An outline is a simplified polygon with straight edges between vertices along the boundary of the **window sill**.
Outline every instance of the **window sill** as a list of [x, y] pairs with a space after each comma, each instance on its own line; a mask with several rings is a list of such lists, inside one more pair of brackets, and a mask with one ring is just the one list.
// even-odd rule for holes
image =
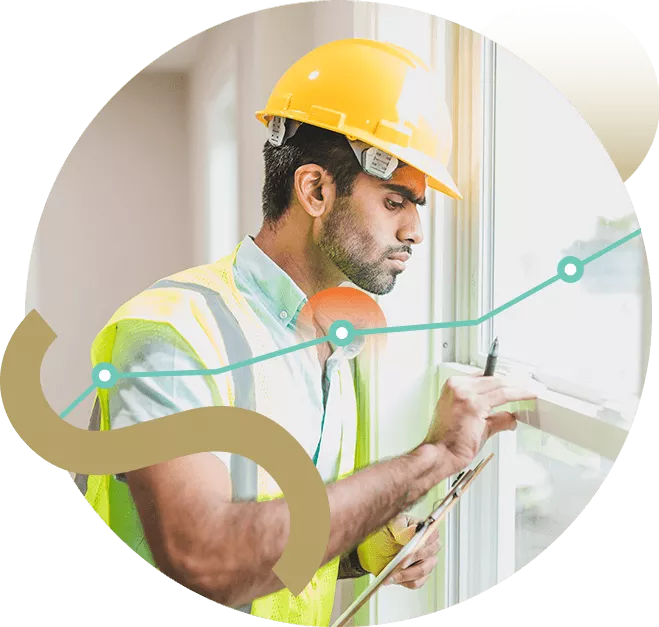
[[[598, 405], [548, 390], [541, 390], [534, 409], [523, 409], [517, 413], [518, 421], [558, 437], [610, 459], [614, 460], [620, 452], [629, 431], [620, 419], [620, 424], [606, 421], [602, 418], [602, 408]], [[444, 363], [439, 365], [438, 370], [441, 385], [449, 376], [462, 376], [482, 372], [479, 368], [457, 363]]]
[[[607, 396], [610, 390], [604, 392], [565, 380], [524, 363], [507, 360], [503, 360], [499, 357], [497, 370], [503, 372], [523, 372], [529, 374], [542, 385], [559, 394], [570, 398], [584, 401], [599, 408], [601, 416], [611, 416], [610, 420], [617, 421], [626, 421], [630, 426], [640, 400], [640, 395], [636, 397], [629, 395], [616, 398]], [[470, 361], [471, 365], [484, 368], [488, 356], [483, 353], [478, 353], [475, 360]]]

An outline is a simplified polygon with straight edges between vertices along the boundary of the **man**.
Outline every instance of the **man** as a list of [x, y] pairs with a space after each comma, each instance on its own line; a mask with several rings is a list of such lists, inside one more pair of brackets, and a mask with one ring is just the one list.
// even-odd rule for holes
[[[389, 294], [413, 249], [423, 238], [417, 205], [424, 205], [428, 186], [457, 198], [459, 193], [446, 168], [451, 146], [450, 122], [430, 72], [418, 58], [397, 46], [355, 39], [323, 45], [302, 58], [280, 79], [259, 119], [269, 127], [264, 151], [263, 226], [254, 238], [247, 236], [233, 254], [215, 263], [181, 272], [159, 282], [124, 305], [98, 336], [93, 349], [94, 364], [110, 361], [122, 372], [168, 372], [217, 368], [299, 343], [301, 313], [310, 300], [347, 281], [372, 294]], [[188, 409], [211, 405], [231, 405], [257, 410], [286, 428], [309, 453], [326, 484], [331, 513], [330, 537], [322, 565], [306, 589], [295, 598], [271, 571], [285, 548], [290, 523], [287, 506], [271, 476], [231, 453], [201, 453], [126, 474], [130, 495], [112, 478], [91, 484], [86, 496], [121, 537], [141, 540], [132, 546], [169, 576], [210, 599], [271, 619], [298, 624], [328, 625], [337, 578], [379, 573], [412, 535], [415, 522], [403, 513], [435, 485], [468, 465], [491, 434], [516, 427], [513, 414], [492, 411], [505, 403], [534, 397], [497, 377], [452, 378], [443, 388], [426, 439], [405, 455], [365, 467], [358, 454], [365, 423], [358, 413], [353, 378], [354, 357], [364, 348], [364, 335], [345, 346], [329, 342], [220, 375], [123, 378], [113, 389], [97, 391], [100, 428], [119, 428]], [[414, 589], [424, 584], [436, 562], [438, 539], [436, 534], [392, 581]], [[328, 326], [312, 316], [311, 335], [325, 337]], [[129, 518], [133, 502], [140, 520]], [[130, 531], [141, 524], [145, 536]]]

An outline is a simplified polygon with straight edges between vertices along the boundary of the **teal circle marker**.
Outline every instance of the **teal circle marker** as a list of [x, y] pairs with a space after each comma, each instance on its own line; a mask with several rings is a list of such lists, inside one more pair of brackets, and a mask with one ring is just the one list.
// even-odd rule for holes
[[568, 256], [560, 260], [558, 265], [557, 272], [560, 279], [568, 283], [574, 283], [580, 280], [584, 274], [585, 266], [582, 260], [573, 256]]
[[355, 328], [350, 322], [343, 320], [338, 320], [331, 324], [329, 331], [329, 339], [335, 344], [339, 346], [346, 346], [352, 342], [356, 334]]
[[108, 389], [113, 387], [116, 383], [119, 377], [119, 373], [116, 367], [109, 363], [102, 362], [96, 365], [92, 371], [92, 379], [94, 384], [97, 388]]

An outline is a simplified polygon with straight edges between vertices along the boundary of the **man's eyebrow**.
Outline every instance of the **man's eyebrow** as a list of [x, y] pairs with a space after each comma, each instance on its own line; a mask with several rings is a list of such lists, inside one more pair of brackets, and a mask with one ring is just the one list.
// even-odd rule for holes
[[422, 206], [425, 206], [427, 201], [425, 196], [421, 197], [416, 197], [412, 189], [406, 186], [390, 183], [386, 183], [384, 186], [388, 189], [397, 193], [398, 193], [411, 203]]

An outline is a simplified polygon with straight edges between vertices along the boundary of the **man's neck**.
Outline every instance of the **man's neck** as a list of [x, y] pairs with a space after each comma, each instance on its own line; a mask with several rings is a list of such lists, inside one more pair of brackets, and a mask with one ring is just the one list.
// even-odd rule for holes
[[[334, 265], [318, 248], [314, 242], [312, 234], [312, 222], [304, 220], [304, 215], [302, 220], [284, 219], [274, 228], [264, 225], [254, 239], [257, 246], [293, 280], [309, 299], [324, 290], [337, 286], [346, 279]], [[304, 333], [313, 332], [317, 338], [328, 334], [331, 322], [314, 310], [298, 318], [298, 328]], [[316, 348], [322, 372], [324, 372], [327, 359], [333, 350], [328, 343], [321, 343]], [[310, 313], [311, 319], [307, 317]]]
[[338, 285], [346, 279], [318, 248], [313, 241], [311, 230], [311, 222], [307, 225], [294, 224], [292, 220], [284, 220], [282, 224], [278, 224], [276, 229], [264, 225], [254, 239], [256, 245], [285, 272], [286, 272], [304, 293], [309, 298], [321, 291]]

